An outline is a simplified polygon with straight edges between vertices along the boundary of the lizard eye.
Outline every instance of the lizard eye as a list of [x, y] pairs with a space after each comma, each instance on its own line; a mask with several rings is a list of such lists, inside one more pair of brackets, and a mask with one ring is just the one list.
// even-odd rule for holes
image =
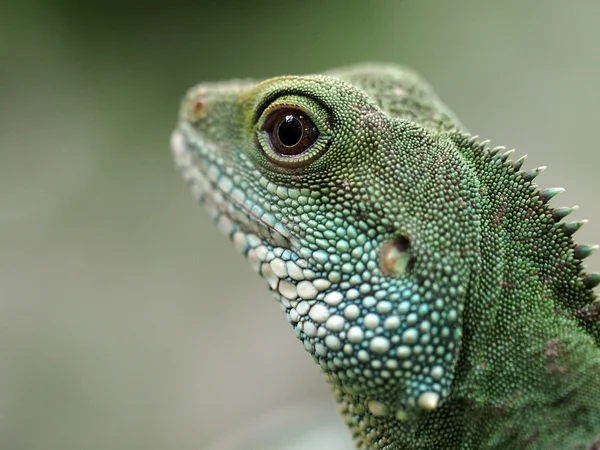
[[317, 128], [310, 118], [302, 110], [290, 108], [283, 108], [272, 112], [266, 119], [262, 127], [263, 131], [267, 133], [271, 147], [276, 154], [282, 157], [299, 155], [307, 150], [315, 143], [319, 136], [319, 132]]
[[329, 112], [313, 99], [297, 95], [290, 95], [277, 98], [263, 110], [256, 123], [256, 135], [257, 141], [262, 151], [262, 156], [266, 157], [270, 162], [283, 169], [298, 169], [307, 166], [325, 153], [328, 148], [332, 138]]

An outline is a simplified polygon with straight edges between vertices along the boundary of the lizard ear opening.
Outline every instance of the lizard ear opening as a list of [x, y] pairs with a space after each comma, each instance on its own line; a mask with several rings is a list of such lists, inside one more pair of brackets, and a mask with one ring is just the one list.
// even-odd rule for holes
[[414, 263], [414, 258], [411, 251], [410, 241], [404, 236], [400, 235], [392, 239], [384, 242], [380, 251], [380, 260], [379, 264], [381, 272], [385, 275], [402, 275], [410, 272]]

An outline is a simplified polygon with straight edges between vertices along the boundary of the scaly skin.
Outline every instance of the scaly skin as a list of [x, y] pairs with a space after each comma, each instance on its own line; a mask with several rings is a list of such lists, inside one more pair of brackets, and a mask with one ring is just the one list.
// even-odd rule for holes
[[600, 448], [600, 307], [592, 290], [600, 281], [600, 275], [584, 273], [582, 262], [596, 247], [575, 244], [571, 237], [583, 222], [561, 222], [572, 208], [553, 208], [546, 203], [562, 189], [539, 190], [532, 181], [542, 168], [522, 171], [523, 158], [509, 161], [510, 153], [490, 148], [469, 135], [418, 75], [396, 66], [362, 65], [316, 75], [202, 84], [191, 89], [184, 98], [172, 144], [175, 161], [197, 197], [205, 204], [217, 223], [270, 286], [300, 341], [327, 375], [358, 449], [585, 449]]

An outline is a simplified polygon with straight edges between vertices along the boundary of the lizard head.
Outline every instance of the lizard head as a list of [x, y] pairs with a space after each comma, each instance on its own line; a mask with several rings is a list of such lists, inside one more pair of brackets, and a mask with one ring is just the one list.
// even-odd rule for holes
[[[205, 204], [219, 227], [268, 283], [306, 349], [342, 391], [362, 400], [375, 416], [394, 412], [402, 419], [411, 409], [432, 410], [448, 395], [460, 349], [462, 302], [468, 290], [470, 270], [476, 261], [478, 217], [469, 200], [479, 187], [453, 143], [422, 124], [434, 123], [445, 128], [457, 128], [450, 117], [431, 117], [439, 108], [426, 108], [438, 101], [414, 75], [372, 66], [361, 75], [360, 69], [310, 76], [279, 77], [257, 82], [251, 80], [200, 84], [189, 91], [182, 102], [179, 124], [172, 136], [172, 149], [176, 162], [197, 198]], [[418, 88], [421, 98], [418, 109], [410, 104]], [[409, 114], [419, 114], [421, 119], [418, 123]]]

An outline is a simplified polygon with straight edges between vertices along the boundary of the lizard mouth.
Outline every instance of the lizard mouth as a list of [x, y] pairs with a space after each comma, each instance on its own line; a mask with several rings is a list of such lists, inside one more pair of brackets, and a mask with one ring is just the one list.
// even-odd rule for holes
[[241, 189], [235, 186], [233, 168], [224, 168], [215, 161], [214, 152], [210, 150], [215, 145], [206, 141], [193, 130], [189, 129], [189, 124], [182, 123], [173, 132], [171, 136], [171, 149], [174, 161], [195, 198], [205, 206], [221, 231], [232, 239], [237, 231], [241, 231], [248, 237], [252, 234], [273, 246], [291, 249], [294, 239], [289, 230], [272, 215], [257, 204]]

